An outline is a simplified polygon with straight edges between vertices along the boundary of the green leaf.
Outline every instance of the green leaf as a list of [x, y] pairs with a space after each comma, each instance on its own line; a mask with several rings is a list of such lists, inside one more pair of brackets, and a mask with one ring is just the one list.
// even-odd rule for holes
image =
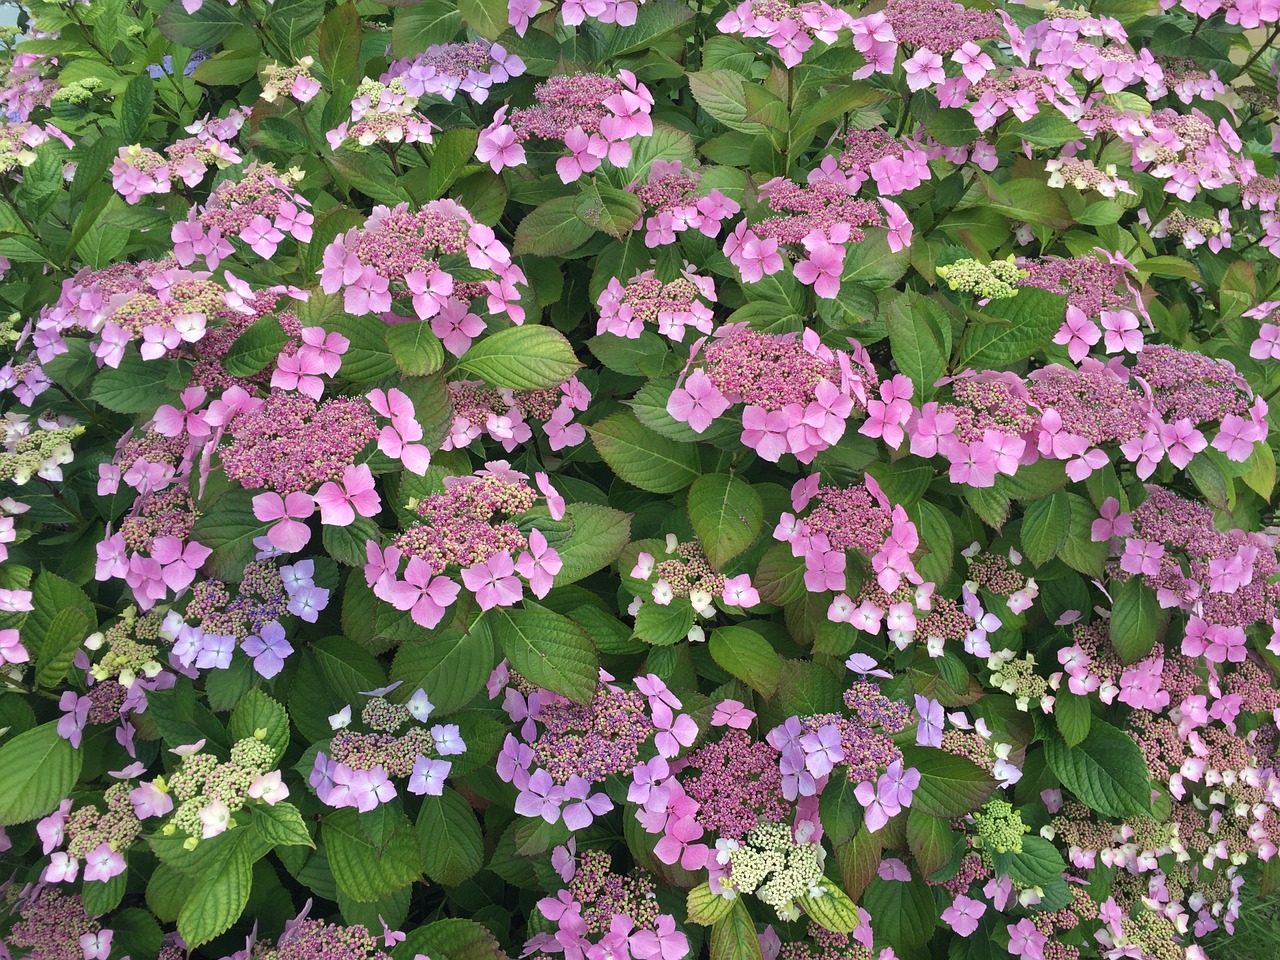
[[993, 209], [1013, 219], [1063, 230], [1071, 226], [1073, 220], [1060, 191], [1048, 186], [1044, 180], [1024, 178], [1011, 180], [998, 184], [988, 176], [979, 173], [980, 180], [985, 187], [988, 196], [985, 202]]
[[224, 50], [199, 63], [191, 75], [193, 80], [202, 85], [209, 86], [242, 86], [256, 76], [261, 51], [257, 44], [229, 50]]
[[154, 88], [150, 75], [140, 74], [129, 81], [124, 94], [119, 100], [119, 109], [120, 135], [127, 144], [140, 140], [150, 116], [154, 102]]
[[635, 636], [646, 643], [659, 647], [672, 645], [686, 639], [694, 623], [694, 612], [692, 607], [686, 600], [663, 605], [646, 598], [635, 616]]
[[585, 225], [619, 239], [625, 238], [643, 216], [643, 206], [636, 194], [593, 181], [583, 186], [576, 197], [574, 209], [577, 216]]
[[263, 732], [262, 740], [272, 751], [272, 763], [278, 762], [288, 747], [290, 736], [289, 717], [284, 707], [259, 689], [251, 689], [239, 701], [232, 713], [229, 727], [231, 735], [236, 739], [256, 738], [259, 731]]
[[448, 714], [464, 706], [482, 690], [497, 660], [492, 636], [482, 619], [467, 632], [459, 630], [445, 630], [427, 640], [411, 640], [402, 644], [397, 652], [390, 673], [391, 681], [403, 681], [405, 689], [411, 694], [420, 688], [425, 691], [439, 714]]
[[926, 878], [939, 870], [951, 860], [957, 838], [946, 819], [926, 814], [913, 806], [908, 815], [906, 830], [908, 847]]
[[968, 760], [933, 748], [909, 746], [903, 749], [905, 764], [920, 771], [921, 781], [913, 797], [913, 808], [924, 814], [948, 819], [961, 816], [980, 808], [995, 790], [995, 783], [988, 773]]
[[[626, 169], [629, 176], [638, 179], [646, 179], [653, 164], [656, 160], [679, 161], [691, 166], [695, 163], [695, 149], [689, 132], [655, 120], [653, 134], [649, 137], [634, 139], [632, 143], [632, 160]], [[707, 168], [703, 168], [704, 179], [702, 184], [706, 185], [705, 177]], [[619, 31], [619, 36], [630, 31]], [[652, 5], [650, 1], [642, 10]]]
[[328, 686], [340, 701], [347, 704], [355, 704], [363, 702], [360, 691], [375, 688], [385, 684], [385, 677], [381, 664], [365, 649], [349, 639], [339, 636], [331, 636], [312, 643], [307, 651], [313, 655]]
[[392, 54], [398, 58], [412, 57], [426, 50], [428, 46], [447, 43], [455, 37], [461, 27], [462, 15], [457, 5], [443, 0], [428, 0], [418, 5], [397, 10], [392, 31]]
[[948, 146], [959, 146], [972, 144], [980, 135], [970, 113], [962, 109], [940, 109], [926, 123], [926, 131], [940, 143]]
[[833, 847], [839, 847], [850, 842], [863, 825], [863, 808], [856, 798], [856, 784], [847, 777], [838, 777], [827, 785], [819, 796], [819, 813], [826, 837]]
[[86, 622], [87, 630], [79, 639], [81, 643], [97, 626], [97, 616], [93, 604], [82, 589], [46, 569], [36, 577], [32, 586], [31, 610], [23, 625], [22, 638], [24, 644], [39, 663], [46, 659], [60, 655], [67, 625], [57, 627], [57, 636], [53, 644], [49, 642], [50, 634], [55, 632], [55, 622], [60, 614], [70, 611], [76, 613]]
[[764, 135], [765, 127], [760, 123], [748, 120], [748, 111], [743, 77], [727, 70], [711, 70], [688, 74], [688, 82], [694, 98], [706, 113], [730, 129], [754, 135]]
[[800, 599], [808, 593], [803, 581], [805, 570], [804, 560], [793, 556], [789, 543], [779, 543], [771, 546], [761, 558], [752, 581], [764, 602], [777, 606], [784, 606]]
[[632, 515], [594, 503], [574, 503], [567, 508], [566, 514], [572, 525], [572, 531], [567, 539], [556, 548], [563, 566], [555, 578], [555, 585], [559, 587], [582, 579], [606, 567], [616, 559], [630, 540]]
[[395, 362], [405, 376], [428, 376], [440, 370], [444, 362], [444, 350], [440, 341], [432, 331], [430, 322], [411, 320], [387, 327], [386, 343]]
[[730, 911], [712, 925], [710, 940], [710, 960], [762, 960], [762, 951], [754, 923], [741, 896], [733, 898]]
[[234, 27], [242, 23], [238, 9], [222, 3], [205, 3], [194, 13], [188, 15], [181, 0], [173, 0], [156, 20], [155, 26], [158, 31], [175, 44], [191, 49], [206, 49], [216, 47]]
[[[818, 101], [804, 110], [793, 114], [791, 136], [793, 143], [800, 141], [802, 137], [823, 125], [859, 108], [868, 106], [880, 99], [881, 94], [867, 83], [854, 83], [831, 90], [824, 90]], [[972, 143], [972, 137], [964, 143]], [[706, 57], [704, 47], [704, 63]]]
[[178, 930], [190, 949], [195, 949], [227, 931], [239, 918], [247, 905], [252, 884], [253, 865], [269, 849], [254, 829], [237, 827], [211, 839], [200, 841], [206, 848], [200, 874], [193, 882], [177, 918]]
[[581, 366], [565, 336], [551, 327], [534, 324], [507, 328], [489, 335], [475, 343], [458, 362], [458, 366], [494, 386], [517, 390], [539, 390], [559, 386], [569, 379]]
[[1159, 607], [1155, 593], [1143, 583], [1141, 577], [1131, 577], [1116, 588], [1112, 613], [1109, 623], [1109, 635], [1113, 646], [1123, 663], [1130, 664], [1142, 659], [1150, 654], [1158, 637]]
[[263, 23], [267, 30], [285, 50], [294, 56], [299, 56], [306, 39], [312, 34], [320, 24], [325, 12], [325, 0], [275, 0], [268, 8]]
[[775, 707], [783, 717], [791, 715], [804, 716], [821, 713], [833, 712], [840, 709], [844, 687], [823, 664], [812, 661], [786, 660], [783, 665]]
[[471, 805], [452, 789], [445, 787], [440, 796], [425, 796], [417, 823], [418, 834], [424, 870], [428, 877], [446, 887], [455, 886], [472, 877], [483, 865], [484, 854], [481, 830]]
[[726, 917], [733, 909], [734, 899], [720, 896], [712, 892], [708, 883], [704, 882], [688, 891], [686, 906], [688, 922], [706, 926], [711, 926]]
[[1098, 513], [1089, 500], [1069, 492], [1067, 498], [1070, 504], [1070, 529], [1067, 540], [1060, 550], [1060, 557], [1070, 568], [1100, 580], [1104, 574], [1109, 545], [1106, 541], [1095, 543], [1092, 538], [1092, 522], [1098, 518]]
[[889, 881], [877, 876], [870, 883], [861, 902], [871, 917], [871, 924], [878, 940], [883, 939], [901, 954], [920, 949], [928, 942], [937, 924], [938, 910], [930, 888], [917, 877], [905, 882]]
[[748, 482], [729, 474], [707, 474], [698, 478], [689, 489], [687, 508], [691, 523], [713, 568], [718, 569], [748, 548], [760, 533], [764, 516], [763, 502]]
[[602, 59], [611, 59], [626, 54], [648, 50], [656, 40], [678, 29], [691, 20], [695, 14], [687, 5], [669, 0], [649, 0], [638, 9], [635, 23], [627, 27], [615, 27]]
[[556, 613], [525, 601], [525, 608], [494, 608], [484, 614], [491, 626], [513, 668], [530, 682], [583, 704], [590, 703], [597, 687], [598, 665], [596, 651], [587, 635], [576, 623]]
[[268, 314], [249, 326], [232, 344], [223, 360], [224, 369], [229, 376], [240, 378], [250, 377], [260, 372], [269, 364], [277, 359], [289, 339], [281, 327], [277, 318]]
[[57, 722], [53, 721], [33, 728], [15, 736], [0, 748], [0, 769], [5, 773], [0, 779], [0, 826], [14, 826], [42, 817], [54, 810], [65, 797], [69, 796], [81, 770], [82, 755], [57, 733]]
[[370, 841], [361, 825], [360, 815], [353, 809], [345, 808], [328, 815], [323, 824], [322, 836], [330, 867], [340, 890], [353, 900], [360, 903], [374, 902], [417, 879], [421, 874], [419, 848], [412, 826], [402, 812], [383, 811], [390, 819], [390, 828], [385, 842], [376, 845]]
[[1067, 789], [1089, 808], [1107, 816], [1120, 818], [1151, 815], [1151, 788], [1144, 755], [1128, 734], [1095, 717], [1088, 735], [1078, 745], [1071, 747], [1057, 736], [1049, 736], [1045, 742], [1045, 754], [1049, 767]]
[[74, 246], [76, 253], [86, 264], [99, 269], [109, 266], [128, 245], [129, 237], [127, 232], [107, 223], [105, 218], [101, 218], [88, 227], [85, 233]]
[[858, 908], [843, 891], [828, 879], [824, 877], [820, 882], [821, 893], [817, 895], [804, 895], [797, 898], [797, 902], [814, 922], [830, 931], [847, 934], [852, 932], [859, 924]]
[[[123, 910], [112, 917], [112, 924], [116, 932], [113, 944], [125, 956], [141, 957], [148, 956], [159, 956], [163, 945], [163, 934], [155, 918], [146, 910], [134, 907]], [[128, 874], [121, 874], [119, 878], [124, 878]]]
[[105, 367], [98, 373], [90, 393], [91, 398], [108, 409], [118, 413], [134, 414], [154, 412], [159, 406], [172, 400], [177, 392], [166, 385], [174, 369], [171, 363], [163, 360], [145, 361], [136, 352], [126, 351], [118, 368]]
[[483, 924], [470, 919], [452, 918], [430, 923], [408, 932], [406, 939], [392, 951], [393, 960], [412, 960], [417, 954], [424, 954], [436, 960], [506, 960], [507, 956], [501, 949], [493, 935]]
[[322, 541], [325, 551], [335, 562], [346, 566], [363, 568], [367, 560], [366, 545], [369, 540], [378, 539], [379, 527], [374, 519], [357, 515], [351, 523], [345, 526], [322, 525]]
[[1093, 717], [1088, 697], [1075, 694], [1063, 687], [1057, 693], [1054, 704], [1054, 716], [1056, 725], [1067, 747], [1074, 747], [1083, 741], [1090, 731]]
[[842, 287], [845, 283], [856, 284], [870, 291], [883, 290], [893, 285], [905, 274], [910, 264], [910, 250], [906, 249], [894, 252], [889, 249], [886, 230], [875, 228], [867, 230], [865, 240], [854, 245], [846, 259], [841, 279]]
[[1021, 537], [1024, 554], [1036, 567], [1040, 567], [1057, 555], [1067, 542], [1071, 528], [1071, 505], [1068, 495], [1061, 490], [1048, 497], [1037, 500], [1027, 505], [1023, 519]]
[[[353, 317], [341, 311], [324, 319], [323, 325], [326, 330], [339, 332], [351, 342], [347, 350], [342, 356], [341, 377], [365, 385], [398, 374], [399, 369], [387, 346], [387, 334], [391, 328], [375, 316]], [[312, 291], [312, 298], [318, 297], [319, 291]]]
[[458, 7], [467, 25], [481, 36], [489, 40], [497, 40], [508, 27], [508, 9], [506, 0], [459, 0]]
[[575, 196], [556, 197], [540, 205], [522, 219], [516, 230], [513, 246], [513, 255], [563, 256], [588, 240], [594, 235], [594, 229], [577, 215], [577, 200]]
[[699, 476], [698, 448], [694, 444], [681, 443], [655, 433], [642, 425], [632, 413], [617, 413], [587, 428], [597, 451], [620, 479], [648, 492], [661, 494], [677, 492], [690, 484]]
[[[478, 138], [478, 131], [473, 128], [460, 127], [446, 130], [436, 136], [432, 148], [430, 164], [424, 188], [424, 198], [431, 200], [441, 197], [454, 184], [474, 155]], [[449, 12], [455, 13], [453, 6], [448, 4]], [[419, 6], [408, 11], [428, 9]]]
[[997, 530], [1001, 529], [1008, 518], [1011, 503], [1009, 497], [996, 488], [992, 487], [983, 488], [966, 486], [963, 491], [965, 500], [983, 522]]
[[210, 576], [226, 581], [239, 582], [247, 564], [253, 561], [258, 553], [252, 539], [265, 535], [268, 525], [255, 517], [252, 508], [252, 492], [243, 490], [230, 490], [213, 503], [206, 505], [192, 528], [191, 539], [211, 548], [213, 552], [203, 568]]
[[1246, 485], [1264, 499], [1270, 502], [1277, 478], [1277, 466], [1275, 453], [1266, 441], [1256, 441], [1253, 452], [1243, 465], [1244, 471], [1239, 477]]
[[885, 318], [894, 362], [898, 369], [913, 382], [916, 396], [926, 399], [932, 396], [935, 390], [934, 383], [943, 376], [950, 353], [950, 330], [944, 331], [934, 314], [934, 310], [925, 306], [927, 299], [912, 292], [896, 293], [881, 304], [881, 313]]
[[224, 726], [215, 718], [205, 705], [197, 700], [195, 689], [188, 678], [180, 678], [171, 689], [148, 692], [148, 705], [155, 727], [167, 745], [172, 748], [206, 739], [212, 744], [225, 749], [230, 747], [230, 739]]
[[1043, 887], [1056, 880], [1061, 880], [1066, 870], [1066, 864], [1054, 845], [1038, 836], [1032, 835], [1022, 838], [1022, 852], [991, 853], [992, 860], [998, 874], [1007, 875], [1021, 886]]
[[850, 841], [836, 847], [835, 852], [836, 865], [840, 874], [842, 887], [853, 899], [861, 901], [867, 886], [877, 876], [882, 857], [882, 847], [880, 839], [863, 828], [856, 833]]
[[280, 801], [272, 805], [261, 803], [255, 804], [252, 809], [254, 827], [269, 846], [306, 846], [314, 849], [315, 845], [297, 807], [285, 801]]
[[1194, 262], [1183, 257], [1168, 255], [1149, 258], [1135, 262], [1136, 272], [1140, 281], [1145, 282], [1148, 277], [1153, 276], [1175, 279], [1183, 279], [1197, 282], [1201, 280], [1200, 272]]
[[997, 321], [989, 323], [969, 322], [957, 368], [1002, 368], [1025, 359], [1048, 344], [1061, 326], [1065, 316], [1066, 297], [1035, 288], [1021, 288], [1016, 296], [993, 301], [982, 308], [984, 315]]
[[361, 77], [361, 50], [363, 38], [363, 25], [354, 2], [343, 2], [328, 12], [320, 25], [319, 38], [319, 60], [332, 83], [358, 83]]
[[63, 608], [56, 613], [48, 627], [36, 657], [36, 684], [45, 688], [55, 687], [61, 683], [72, 664], [76, 653], [96, 626], [96, 621], [88, 620], [82, 611], [72, 608]]
[[709, 650], [713, 659], [728, 673], [746, 683], [765, 698], [771, 697], [778, 686], [783, 664], [782, 658], [764, 636], [745, 626], [724, 626], [713, 631], [709, 641]]

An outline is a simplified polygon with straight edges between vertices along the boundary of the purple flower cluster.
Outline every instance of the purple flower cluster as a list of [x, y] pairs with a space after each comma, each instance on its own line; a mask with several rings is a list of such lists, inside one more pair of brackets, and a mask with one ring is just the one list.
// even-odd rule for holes
[[845, 11], [835, 8], [823, 0], [802, 0], [798, 4], [786, 0], [744, 0], [718, 21], [717, 28], [724, 34], [739, 34], [747, 38], [762, 38], [777, 50], [784, 65], [790, 69], [800, 64], [806, 52], [811, 49], [815, 40], [830, 45], [838, 40], [840, 31], [852, 29], [853, 17]]
[[351, 807], [364, 814], [397, 797], [392, 778], [408, 778], [407, 791], [419, 795], [440, 796], [453, 762], [441, 758], [463, 754], [467, 749], [456, 724], [437, 724], [428, 731], [425, 724], [434, 708], [423, 690], [419, 689], [403, 704], [392, 703], [384, 697], [401, 685], [397, 683], [365, 693], [369, 697], [361, 711], [361, 721], [371, 732], [359, 732], [348, 729], [353, 717], [350, 705], [329, 718], [335, 733], [328, 746], [329, 753], [317, 751], [308, 780], [320, 801], [333, 808]]
[[477, 103], [486, 102], [492, 87], [524, 74], [526, 67], [520, 57], [508, 51], [499, 44], [477, 39], [464, 43], [434, 44], [415, 57], [396, 61], [380, 79], [384, 85], [399, 78], [409, 96], [421, 97], [433, 94], [451, 102], [460, 91]]
[[724, 220], [737, 214], [741, 207], [715, 187], [701, 194], [700, 175], [697, 168], [689, 169], [680, 161], [655, 160], [650, 167], [646, 181], [631, 187], [647, 209], [647, 216], [635, 226], [637, 230], [644, 226], [646, 247], [653, 248], [668, 245], [676, 241], [676, 234], [693, 228], [709, 238], [717, 236]]
[[791, 453], [805, 464], [817, 454], [837, 442], [844, 434], [848, 417], [867, 409], [868, 393], [878, 382], [864, 347], [850, 338], [850, 351], [834, 350], [821, 342], [816, 332], [807, 328], [803, 335], [758, 333], [745, 324], [727, 324], [694, 345], [691, 365], [668, 400], [667, 411], [700, 434], [731, 407], [742, 403], [742, 442], [766, 459], [776, 463], [784, 453]]
[[526, 163], [524, 143], [533, 140], [561, 140], [570, 154], [557, 160], [556, 170], [563, 183], [573, 183], [584, 174], [598, 169], [606, 158], [617, 169], [628, 167], [632, 157], [631, 139], [652, 136], [653, 95], [629, 70], [620, 70], [617, 77], [595, 74], [551, 77], [535, 89], [536, 106], [512, 110], [508, 118], [508, 106], [500, 107], [489, 126], [480, 132], [475, 157], [496, 171]]
[[[390, 313], [395, 299], [411, 299], [415, 315], [421, 320], [433, 320], [433, 329], [447, 342], [461, 328], [468, 338], [481, 331], [481, 321], [470, 312], [472, 302], [485, 295], [488, 313], [522, 323], [525, 315], [516, 286], [527, 282], [522, 270], [512, 262], [510, 252], [489, 227], [478, 223], [463, 206], [449, 199], [432, 201], [418, 211], [411, 211], [407, 203], [376, 207], [362, 228], [352, 228], [325, 247], [320, 275], [321, 289], [328, 294], [343, 293], [345, 311], [356, 316]], [[457, 281], [449, 269], [464, 271], [462, 257], [472, 268], [490, 273], [494, 279]]]
[[[563, 564], [557, 552], [549, 546], [545, 535], [534, 527], [526, 537], [512, 519], [526, 513], [540, 496], [521, 474], [504, 461], [492, 461], [474, 475], [444, 478], [445, 490], [412, 505], [423, 521], [408, 528], [384, 549], [373, 541], [368, 541], [365, 576], [376, 597], [410, 613], [417, 624], [430, 628], [438, 625], [462, 589], [448, 574], [460, 575], [464, 587], [473, 594], [481, 610], [512, 605], [522, 599], [525, 581], [538, 599], [547, 594]], [[564, 516], [564, 503], [543, 473], [535, 478], [554, 521]], [[399, 574], [401, 559], [408, 557], [403, 580]]]
[[692, 327], [705, 335], [713, 332], [713, 312], [704, 300], [714, 303], [716, 299], [714, 281], [709, 277], [699, 275], [692, 267], [686, 267], [677, 279], [663, 283], [653, 270], [641, 271], [624, 284], [612, 277], [596, 302], [601, 312], [596, 334], [611, 334], [629, 339], [638, 339], [647, 326], [656, 327], [659, 334], [677, 343], [683, 342], [687, 327]]
[[498, 443], [509, 453], [533, 437], [529, 419], [540, 423], [552, 450], [559, 450], [582, 443], [587, 438], [583, 424], [573, 422], [575, 413], [586, 410], [592, 394], [575, 376], [559, 386], [537, 391], [515, 391], [504, 388], [492, 388], [479, 381], [453, 381], [448, 385], [455, 413], [449, 434], [441, 444], [442, 450], [463, 449], [484, 435]]

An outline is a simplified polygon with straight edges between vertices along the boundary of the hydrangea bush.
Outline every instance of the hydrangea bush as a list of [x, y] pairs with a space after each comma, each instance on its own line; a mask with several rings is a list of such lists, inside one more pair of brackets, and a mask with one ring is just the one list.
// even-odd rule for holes
[[4, 39], [0, 137], [0, 864], [0, 956], [38, 960], [556, 960], [1203, 960], [1244, 956], [1241, 921], [1280, 885], [1280, 528], [1274, 525], [1280, 345], [1280, 7], [1272, 0], [1064, 0], [1036, 6], [975, 0], [878, 0], [861, 8], [809, 0], [69, 0], [29, 4]]

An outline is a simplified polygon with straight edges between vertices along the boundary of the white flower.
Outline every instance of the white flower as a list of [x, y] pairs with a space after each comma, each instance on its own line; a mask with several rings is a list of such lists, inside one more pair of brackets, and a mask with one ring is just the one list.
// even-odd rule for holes
[[329, 716], [328, 719], [331, 729], [335, 731], [349, 726], [352, 720], [352, 713], [351, 706], [347, 705], [341, 710], [334, 714]]
[[289, 797], [289, 790], [282, 780], [280, 770], [273, 770], [256, 778], [251, 784], [248, 790], [248, 795], [252, 798], [261, 800], [271, 806]]
[[424, 690], [419, 688], [408, 701], [407, 708], [414, 717], [421, 722], [425, 722], [433, 711], [434, 707]]
[[198, 815], [203, 825], [202, 838], [207, 839], [218, 835], [226, 831], [230, 824], [230, 809], [224, 802], [215, 800], [202, 809]]

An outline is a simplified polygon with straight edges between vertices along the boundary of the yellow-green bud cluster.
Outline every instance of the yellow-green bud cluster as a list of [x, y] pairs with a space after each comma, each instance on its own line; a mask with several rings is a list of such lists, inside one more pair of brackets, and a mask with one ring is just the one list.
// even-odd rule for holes
[[152, 636], [156, 635], [154, 627], [158, 626], [159, 618], [150, 614], [139, 619], [131, 609], [126, 616], [104, 631], [91, 635], [84, 644], [91, 651], [103, 651], [91, 668], [92, 675], [99, 681], [115, 678], [125, 687], [130, 687], [139, 675], [154, 678], [162, 669], [157, 646], [138, 642], [137, 637], [146, 633]]
[[[1125, 946], [1131, 944], [1140, 947], [1144, 960], [1185, 960], [1187, 950], [1177, 942], [1187, 933], [1176, 922], [1160, 913], [1149, 910], [1141, 910], [1123, 926]], [[1185, 919], [1181, 925], [1185, 928]]]
[[271, 769], [273, 757], [271, 749], [257, 733], [252, 737], [243, 738], [232, 745], [230, 761], [219, 763], [211, 754], [196, 754], [185, 758], [182, 767], [170, 778], [170, 788], [175, 796], [182, 800], [165, 832], [170, 834], [178, 830], [192, 838], [202, 837], [204, 826], [199, 815], [212, 803], [221, 802], [233, 813], [243, 807], [253, 782]]
[[262, 99], [270, 102], [290, 97], [294, 83], [300, 77], [311, 78], [310, 69], [314, 64], [314, 58], [307, 56], [300, 59], [296, 66], [286, 67], [276, 64], [268, 64], [263, 70], [265, 77], [263, 84]]
[[1018, 292], [1016, 284], [1029, 276], [1029, 272], [1017, 266], [1013, 259], [992, 261], [986, 265], [972, 258], [966, 258], [936, 268], [937, 275], [946, 281], [951, 289], [966, 292], [986, 299], [1003, 299], [1015, 296]]
[[85, 431], [81, 425], [72, 427], [38, 430], [12, 440], [10, 451], [0, 451], [0, 480], [8, 480], [18, 485], [23, 485], [42, 470], [50, 470], [73, 460], [71, 442]]
[[362, 719], [367, 726], [376, 731], [388, 733], [396, 733], [409, 722], [411, 715], [407, 707], [400, 704], [394, 704], [381, 697], [373, 697], [367, 701], [362, 710]]
[[1032, 655], [1028, 654], [1023, 658], [1016, 658], [1012, 651], [1001, 651], [988, 659], [988, 667], [992, 672], [991, 684], [999, 687], [1002, 691], [1015, 697], [1018, 709], [1026, 711], [1031, 702], [1041, 700], [1048, 691], [1048, 681], [1035, 673], [1035, 661]]
[[169, 781], [170, 787], [175, 797], [181, 800], [191, 799], [200, 793], [209, 775], [218, 764], [214, 755], [198, 753], [185, 758], [180, 768], [172, 774]]
[[24, 142], [14, 128], [26, 128], [27, 124], [0, 124], [0, 174], [7, 173], [16, 169], [29, 166], [37, 159], [34, 149]]
[[81, 104], [86, 103], [95, 97], [95, 93], [102, 85], [102, 81], [95, 77], [88, 77], [71, 83], [62, 87], [54, 93], [51, 99], [54, 103]]
[[762, 901], [773, 908], [782, 920], [795, 920], [800, 914], [796, 898], [810, 895], [821, 882], [823, 875], [824, 852], [820, 844], [795, 842], [791, 831], [785, 824], [764, 822], [750, 831], [742, 844], [730, 852], [730, 879], [740, 890], [753, 893]]
[[23, 323], [21, 314], [14, 312], [5, 317], [0, 319], [0, 346], [9, 346], [17, 342], [22, 332]]
[[385, 84], [376, 80], [365, 78], [356, 89], [356, 98], [369, 97], [370, 108], [365, 114], [380, 112], [379, 108], [384, 94], [391, 93], [393, 98], [402, 97], [404, 101], [391, 112], [402, 114], [407, 113], [415, 107], [419, 98], [408, 94], [402, 79], [396, 78]]
[[1023, 822], [1019, 811], [1006, 801], [994, 797], [980, 810], [974, 813], [977, 834], [983, 848], [996, 853], [1021, 853], [1023, 848], [1023, 837], [1030, 832], [1030, 827]]
[[69, 856], [81, 859], [102, 843], [108, 843], [114, 851], [127, 849], [137, 838], [142, 828], [129, 798], [130, 786], [126, 783], [116, 783], [104, 792], [107, 810], [103, 812], [93, 806], [84, 806], [71, 813], [66, 822]]
[[1174, 210], [1167, 218], [1164, 225], [1167, 232], [1170, 236], [1182, 237], [1189, 233], [1197, 233], [1204, 237], [1217, 236], [1222, 230], [1222, 224], [1217, 220], [1211, 217], [1190, 217], [1181, 210]]
[[165, 828], [166, 833], [177, 831], [192, 837], [200, 837], [203, 829], [199, 814], [209, 802], [206, 798], [198, 797], [183, 801], [176, 809], [169, 826], [173, 827], [174, 831]]

